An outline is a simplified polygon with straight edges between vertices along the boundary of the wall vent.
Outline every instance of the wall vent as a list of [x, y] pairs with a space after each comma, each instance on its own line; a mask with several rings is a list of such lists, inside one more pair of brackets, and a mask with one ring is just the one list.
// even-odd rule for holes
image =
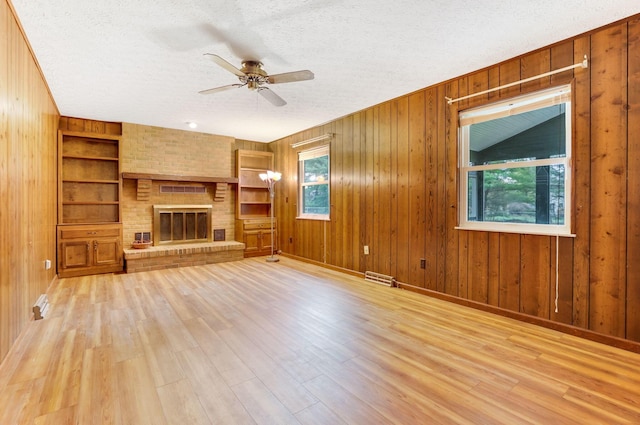
[[160, 185], [160, 193], [187, 193], [191, 194], [196, 193], [202, 194], [206, 193], [206, 186], [197, 186], [175, 185]]

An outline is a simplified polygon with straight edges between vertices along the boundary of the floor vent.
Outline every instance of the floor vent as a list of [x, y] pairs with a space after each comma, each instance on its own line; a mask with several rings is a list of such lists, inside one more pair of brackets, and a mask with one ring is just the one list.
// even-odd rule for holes
[[43, 319], [46, 314], [48, 310], [49, 306], [48, 298], [46, 294], [41, 294], [33, 307], [34, 319], [39, 320]]
[[376, 283], [391, 287], [396, 287], [396, 281], [394, 277], [374, 272], [370, 271], [365, 271], [365, 280]]

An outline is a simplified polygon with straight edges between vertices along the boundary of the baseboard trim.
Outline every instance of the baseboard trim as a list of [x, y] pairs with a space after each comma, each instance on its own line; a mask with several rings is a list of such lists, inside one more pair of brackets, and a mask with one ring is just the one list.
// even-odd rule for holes
[[363, 273], [348, 269], [335, 266], [329, 264], [314, 260], [290, 254], [284, 253], [280, 253], [279, 256], [290, 258], [298, 261], [307, 263], [315, 265], [335, 271], [341, 272], [347, 274], [358, 277], [364, 278], [365, 274]]

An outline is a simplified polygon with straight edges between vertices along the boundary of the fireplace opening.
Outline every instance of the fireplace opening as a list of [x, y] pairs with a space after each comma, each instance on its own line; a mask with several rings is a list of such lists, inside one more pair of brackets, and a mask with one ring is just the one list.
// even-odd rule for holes
[[153, 232], [154, 245], [187, 243], [208, 242], [212, 241], [212, 226], [211, 221], [212, 209], [212, 205], [154, 205]]

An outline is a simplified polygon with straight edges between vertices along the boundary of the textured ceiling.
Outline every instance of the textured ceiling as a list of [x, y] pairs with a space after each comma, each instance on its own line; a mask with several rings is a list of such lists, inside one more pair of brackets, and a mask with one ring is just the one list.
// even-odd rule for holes
[[[186, 121], [198, 122], [196, 131], [268, 142], [405, 94], [490, 65], [635, 14], [640, 12], [639, 0], [521, 0], [515, 1], [493, 0], [277, 0], [260, 2], [248, 0], [11, 0], [62, 115], [110, 121], [119, 121], [187, 130]], [[308, 69], [315, 73], [314, 80], [268, 86], [288, 103], [278, 108], [245, 87], [203, 96], [197, 91], [238, 82], [237, 77], [205, 58], [204, 53], [215, 53], [240, 68], [242, 59], [260, 60], [269, 74]]]

